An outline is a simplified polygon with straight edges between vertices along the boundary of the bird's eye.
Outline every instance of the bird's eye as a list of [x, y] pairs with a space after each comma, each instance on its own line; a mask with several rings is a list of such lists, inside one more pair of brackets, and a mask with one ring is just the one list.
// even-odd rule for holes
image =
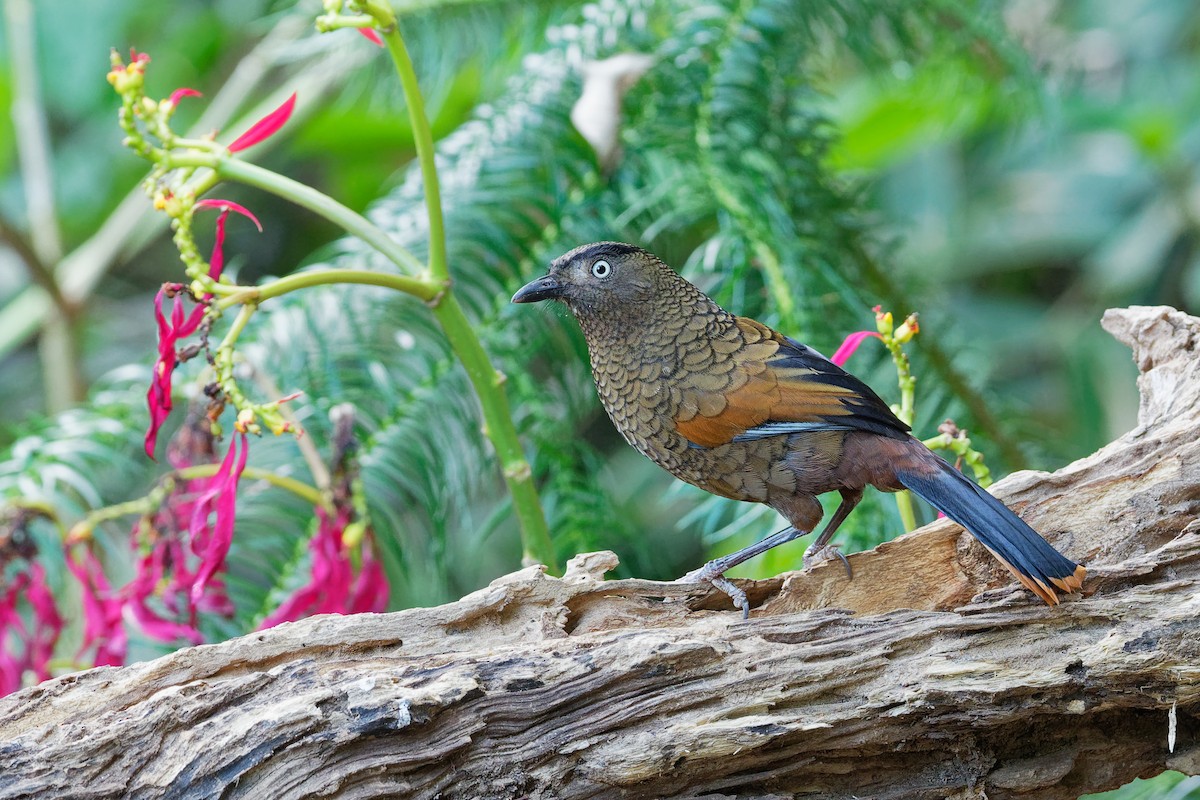
[[611, 265], [606, 260], [598, 260], [591, 266], [591, 272], [594, 277], [602, 279], [609, 277], [612, 271]]

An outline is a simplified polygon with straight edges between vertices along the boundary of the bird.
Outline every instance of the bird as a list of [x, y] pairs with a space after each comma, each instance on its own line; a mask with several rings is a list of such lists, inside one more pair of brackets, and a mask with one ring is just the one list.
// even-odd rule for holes
[[512, 298], [512, 303], [563, 302], [579, 323], [588, 347], [592, 374], [602, 406], [626, 442], [681, 480], [719, 496], [769, 505], [789, 523], [786, 528], [736, 552], [710, 561], [678, 580], [708, 583], [727, 593], [745, 618], [750, 611], [746, 594], [723, 576], [727, 570], [772, 548], [813, 532], [824, 514], [817, 495], [838, 491], [841, 502], [806, 552], [806, 558], [821, 551], [862, 498], [867, 485], [889, 493], [909, 489], [969, 531], [1031, 592], [1051, 606], [1059, 603], [1058, 593], [1080, 590], [1087, 569], [1058, 552], [1015, 513], [912, 436], [909, 428], [871, 388], [813, 349], [757, 321], [728, 312], [656, 256], [636, 245], [607, 241], [581, 245], [554, 260], [547, 274], [524, 285]]

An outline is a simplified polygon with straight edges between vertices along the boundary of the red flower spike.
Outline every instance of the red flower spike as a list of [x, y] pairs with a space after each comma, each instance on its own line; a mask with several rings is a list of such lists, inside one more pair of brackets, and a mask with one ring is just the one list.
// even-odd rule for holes
[[22, 572], [14, 579], [7, 592], [0, 592], [0, 696], [7, 695], [21, 688], [23, 665], [22, 660], [15, 655], [9, 653], [5, 645], [10, 637], [10, 632], [21, 638], [25, 635], [25, 628], [16, 609], [16, 604], [21, 591], [28, 582], [27, 576]]
[[364, 539], [361, 551], [361, 566], [357, 578], [353, 574], [351, 560], [343, 542], [343, 534], [352, 513], [347, 509], [340, 509], [333, 519], [322, 507], [315, 510], [319, 521], [318, 531], [308, 545], [311, 557], [310, 580], [261, 622], [259, 630], [314, 615], [328, 613], [341, 614], [384, 611], [388, 602], [389, 588], [381, 566], [375, 558], [368, 538]]
[[[165, 283], [155, 298], [155, 313], [159, 337], [158, 354], [147, 399], [151, 420], [144, 442], [146, 454], [153, 460], [158, 433], [172, 410], [172, 374], [178, 363], [177, 344], [179, 340], [195, 333], [202, 322], [211, 294], [206, 293], [199, 304], [184, 318], [182, 297], [184, 285], [176, 283]], [[262, 231], [261, 223], [249, 210], [239, 204], [224, 200], [206, 199], [196, 203], [197, 208], [218, 208], [221, 212], [217, 219], [214, 244], [208, 275], [213, 280], [220, 279], [224, 264], [223, 250], [228, 214], [233, 211], [247, 217]], [[164, 297], [169, 293], [173, 295], [171, 322], [167, 321], [162, 307]]]
[[363, 35], [364, 37], [377, 46], [381, 47], [385, 46], [377, 31], [371, 28], [358, 28], [359, 33]]
[[[154, 453], [158, 432], [172, 409], [172, 374], [177, 362], [175, 343], [178, 337], [174, 325], [168, 324], [162, 307], [164, 297], [170, 284], [164, 284], [157, 294], [155, 300], [155, 314], [158, 330], [158, 357], [153, 369], [152, 382], [147, 394], [147, 401], [150, 412], [151, 420], [144, 442], [147, 455], [154, 461]], [[174, 296], [175, 308], [181, 310], [179, 294]], [[177, 316], [173, 309], [172, 320]]]
[[135, 578], [121, 591], [126, 595], [126, 611], [132, 619], [147, 636], [160, 641], [172, 642], [182, 638], [196, 645], [203, 641], [203, 637], [195, 627], [163, 618], [148, 606], [147, 599], [153, 595], [164, 574], [163, 555], [165, 551], [161, 546], [153, 550], [138, 562]]
[[45, 571], [40, 563], [31, 563], [29, 570], [30, 580], [26, 597], [34, 612], [35, 627], [32, 635], [26, 642], [26, 667], [34, 672], [39, 681], [47, 680], [50, 676], [48, 665], [64, 623], [57, 611], [52, 593], [46, 583]]
[[[63, 625], [54, 603], [53, 597], [47, 585], [44, 568], [39, 563], [29, 562], [25, 571], [19, 571], [11, 581], [6, 591], [0, 594], [0, 697], [21, 688], [23, 673], [31, 670], [39, 681], [49, 679], [49, 661]], [[24, 597], [33, 612], [33, 629], [28, 628], [17, 609], [17, 602]], [[19, 655], [9, 652], [7, 646], [8, 642], [21, 642], [24, 648]]]
[[853, 354], [864, 340], [869, 337], [882, 338], [880, 334], [874, 331], [858, 331], [847, 336], [843, 342], [834, 353], [830, 359], [835, 365], [842, 366]]
[[359, 574], [355, 581], [347, 607], [347, 613], [380, 613], [386, 610], [390, 591], [382, 566], [374, 557], [372, 543], [365, 538], [361, 551], [361, 565]]
[[178, 88], [169, 97], [167, 102], [173, 106], [177, 105], [179, 101], [185, 97], [201, 97], [202, 93], [196, 90], [189, 88]]
[[[189, 527], [192, 550], [201, 560], [190, 588], [190, 600], [193, 606], [199, 604], [205, 594], [205, 589], [216, 573], [222, 569], [232, 541], [236, 510], [236, 495], [238, 483], [246, 464], [248, 449], [247, 435], [243, 433], [233, 440], [218, 472], [214, 477], [210, 486], [196, 502]], [[210, 532], [207, 525], [210, 512], [216, 510], [216, 522]]]
[[[195, 203], [195, 208], [215, 208], [219, 209], [223, 212], [222, 217], [229, 211], [233, 211], [246, 217], [254, 223], [260, 232], [264, 230], [261, 224], [254, 214], [244, 207], [239, 204], [230, 201], [219, 199], [204, 199]], [[217, 224], [221, 224], [221, 219], [219, 219]]]
[[231, 153], [246, 149], [272, 136], [287, 122], [293, 111], [297, 95], [293, 93], [282, 105], [262, 118], [249, 129], [230, 144], [228, 148]]
[[125, 662], [127, 647], [127, 636], [122, 620], [124, 599], [112, 590], [97, 559], [90, 549], [83, 549], [84, 557], [78, 561], [69, 549], [65, 560], [67, 567], [80, 583], [84, 617], [83, 643], [76, 658], [82, 660], [84, 654], [95, 645], [95, 653], [90, 662], [95, 666], [121, 666]]

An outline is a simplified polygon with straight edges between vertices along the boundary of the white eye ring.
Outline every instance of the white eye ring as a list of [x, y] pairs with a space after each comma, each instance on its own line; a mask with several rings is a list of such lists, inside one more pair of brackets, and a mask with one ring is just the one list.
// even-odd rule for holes
[[591, 272], [594, 277], [601, 279], [608, 278], [612, 271], [611, 265], [605, 260], [598, 260], [591, 266]]

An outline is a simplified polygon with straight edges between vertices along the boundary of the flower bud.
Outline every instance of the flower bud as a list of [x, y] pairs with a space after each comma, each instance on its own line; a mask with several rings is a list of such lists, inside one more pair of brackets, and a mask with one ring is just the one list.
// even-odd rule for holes
[[894, 325], [893, 317], [890, 311], [884, 313], [881, 309], [881, 305], [874, 308], [876, 318], [877, 330], [882, 336], [889, 336], [892, 334]]
[[914, 312], [908, 316], [902, 324], [895, 331], [893, 337], [894, 341], [899, 344], [904, 344], [910, 341], [919, 332], [918, 315]]
[[86, 520], [81, 520], [73, 525], [69, 530], [66, 541], [67, 544], [73, 544], [77, 542], [90, 540], [93, 536], [94, 526], [92, 523]]
[[342, 541], [344, 547], [351, 548], [357, 547], [362, 541], [366, 531], [366, 527], [362, 521], [355, 521], [346, 525], [342, 534]]
[[246, 408], [239, 411], [235, 424], [235, 429], [240, 433], [255, 432], [258, 427], [256, 424], [256, 414], [253, 409]]

